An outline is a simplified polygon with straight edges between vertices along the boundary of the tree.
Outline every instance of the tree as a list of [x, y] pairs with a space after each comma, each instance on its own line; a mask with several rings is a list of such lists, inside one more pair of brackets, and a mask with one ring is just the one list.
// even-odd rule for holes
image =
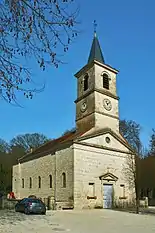
[[9, 152], [0, 152], [0, 191], [5, 192], [10, 192], [12, 189], [12, 166], [18, 164], [18, 159], [24, 155], [25, 153], [25, 149], [23, 147], [17, 146], [11, 146]]
[[152, 129], [152, 133], [150, 138], [149, 151], [148, 155], [151, 156], [149, 155], [154, 156], [155, 156], [155, 129]]
[[3, 168], [2, 164], [0, 164], [0, 192], [6, 192], [7, 186], [6, 187], [7, 183], [6, 178], [7, 178], [7, 174], [8, 174], [7, 170]]
[[40, 146], [49, 140], [47, 137], [42, 134], [36, 133], [31, 134], [27, 133], [28, 134], [20, 135], [19, 135], [11, 140], [10, 144], [12, 145], [10, 146], [17, 146], [23, 148], [24, 148], [25, 152], [27, 152]]
[[0, 152], [0, 193], [1, 191], [3, 192], [7, 192], [10, 187], [11, 181], [10, 183], [11, 179], [11, 163], [9, 155], [9, 153], [4, 152]]
[[141, 161], [141, 177], [140, 175], [141, 183], [142, 192], [141, 195], [143, 197], [148, 197], [148, 201], [153, 198], [154, 200], [155, 196], [155, 168], [155, 156], [150, 156], [143, 158]]
[[135, 122], [130, 120], [131, 121], [129, 121], [124, 120], [120, 121], [120, 132], [131, 146], [134, 149], [135, 153], [127, 155], [126, 164], [124, 168], [125, 177], [128, 183], [129, 183], [129, 187], [135, 189], [136, 203], [136, 211], [137, 215], [139, 212], [139, 208], [140, 192], [140, 159], [142, 151], [142, 144], [140, 138], [140, 133], [141, 129], [140, 125]]
[[142, 150], [143, 150], [142, 145], [140, 138], [141, 126], [134, 121], [130, 120], [121, 120], [120, 123], [120, 132], [122, 135], [127, 141], [135, 151], [139, 151], [140, 154]]
[[9, 184], [8, 180], [11, 175], [10, 174], [10, 160], [8, 158], [8, 154], [10, 150], [10, 146], [9, 145], [5, 140], [1, 139], [0, 140], [0, 192], [7, 192], [9, 185]]
[[37, 89], [35, 88], [30, 88], [33, 82], [30, 71], [27, 67], [20, 63], [26, 58], [34, 58], [42, 70], [45, 70], [47, 65], [52, 64], [57, 68], [59, 64], [63, 62], [61, 59], [61, 54], [68, 51], [68, 47], [72, 41], [77, 35], [76, 25], [77, 25], [76, 19], [79, 11], [74, 6], [74, 0], [64, 0], [60, 1], [56, 0], [34, 0], [30, 1], [24, 0], [2, 0], [0, 3], [0, 96], [5, 100], [9, 102], [16, 101], [17, 93], [22, 92], [26, 98], [32, 98]]
[[25, 155], [26, 151], [25, 152], [25, 148], [24, 148], [20, 145], [13, 145], [15, 146], [11, 146], [11, 150], [9, 154], [10, 157], [11, 167], [14, 165], [18, 164], [18, 159]]
[[124, 167], [124, 172], [125, 178], [127, 181], [129, 185], [129, 188], [134, 190], [135, 194], [136, 204], [136, 213], [139, 214], [140, 195], [140, 160], [141, 158], [136, 154], [129, 154], [126, 159], [126, 163]]
[[0, 152], [8, 152], [10, 150], [10, 146], [9, 145], [5, 140], [1, 139], [0, 140]]
[[76, 131], [76, 127], [74, 127], [69, 130], [65, 130], [67, 131], [63, 132], [62, 136], [66, 135], [75, 131]]

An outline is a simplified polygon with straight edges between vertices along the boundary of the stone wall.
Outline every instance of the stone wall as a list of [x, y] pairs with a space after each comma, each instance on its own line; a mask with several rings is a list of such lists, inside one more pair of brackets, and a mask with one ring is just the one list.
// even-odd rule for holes
[[[108, 172], [114, 174], [119, 179], [115, 182], [112, 182], [114, 189], [114, 198], [113, 196], [115, 202], [119, 201], [121, 197], [121, 190], [120, 185], [125, 185], [125, 196], [124, 198], [127, 202], [131, 197], [132, 199], [133, 191], [129, 190], [129, 186], [124, 177], [123, 171], [124, 167], [123, 165], [126, 163], [126, 154], [118, 152], [110, 151], [101, 149], [78, 144], [74, 144], [74, 208], [88, 208], [103, 207], [103, 184], [109, 181], [103, 181], [99, 179], [99, 176]], [[87, 198], [89, 191], [89, 183], [94, 183], [95, 187], [95, 195], [94, 193], [95, 199], [89, 199]]]
[[19, 200], [15, 199], [7, 199], [6, 197], [2, 197], [1, 199], [0, 197], [0, 209], [14, 209], [16, 204], [17, 204]]
[[[69, 146], [56, 151], [54, 154], [50, 154], [46, 156], [23, 163], [17, 165], [13, 167], [13, 190], [16, 198], [22, 198], [27, 197], [30, 195], [35, 195], [43, 199], [46, 198], [53, 197], [54, 201], [56, 196], [56, 202], [58, 207], [63, 209], [63, 203], [68, 203], [68, 205], [72, 203], [73, 195], [73, 155], [72, 148]], [[65, 172], [66, 176], [66, 188], [62, 188], [62, 173]], [[39, 188], [38, 180], [38, 176], [42, 177], [41, 178], [41, 187]], [[50, 188], [50, 180], [49, 175], [52, 175], [52, 188]], [[32, 179], [32, 186], [30, 189], [30, 176]], [[24, 188], [22, 188], [22, 179], [24, 179]]]
[[111, 93], [115, 96], [117, 96], [116, 85], [116, 73], [115, 73], [112, 71], [108, 69], [103, 65], [104, 66], [96, 64], [95, 65], [95, 87], [99, 89], [102, 88], [103, 84], [103, 82], [102, 77], [103, 73], [107, 73], [110, 79], [109, 82], [109, 92], [108, 90], [106, 91]]
[[[106, 134], [83, 140], [87, 145], [75, 143], [72, 145], [67, 145], [52, 154], [20, 164], [13, 167], [13, 190], [16, 198], [28, 197], [30, 195], [36, 195], [44, 200], [50, 197], [51, 206], [57, 207], [57, 209], [68, 208], [99, 208], [103, 208], [103, 184], [107, 183], [107, 182], [112, 184], [114, 189], [114, 195], [113, 199], [115, 203], [126, 201], [130, 200], [133, 196], [133, 190], [131, 192], [125, 179], [123, 171], [129, 151], [128, 149], [108, 133]], [[119, 179], [116, 181], [98, 179], [99, 177], [109, 172]], [[111, 141], [108, 150], [98, 147], [100, 145], [104, 145], [106, 136], [110, 137]], [[94, 184], [94, 196], [89, 196], [89, 183]], [[63, 171], [66, 175], [66, 187], [62, 187], [62, 175]], [[125, 195], [122, 200], [120, 184], [125, 186]], [[41, 188], [38, 187], [38, 176], [41, 176]], [[49, 175], [52, 175], [52, 188], [50, 188], [50, 184]], [[117, 152], [109, 148], [112, 147], [118, 149], [123, 152]], [[30, 188], [30, 176], [32, 179], [32, 188]], [[24, 179], [24, 188], [22, 188], [22, 179]], [[91, 146], [92, 143], [97, 146]]]
[[[73, 168], [74, 164], [73, 163], [73, 151], [72, 146], [69, 148], [65, 148], [67, 149], [57, 151], [56, 154], [56, 202], [59, 209], [65, 207], [72, 205], [73, 197], [73, 189], [74, 185]], [[65, 172], [66, 176], [66, 188], [63, 188], [62, 185], [62, 172]], [[64, 207], [63, 205], [64, 202]]]
[[[90, 126], [90, 124], [93, 128], [95, 126], [100, 128], [109, 127], [116, 132], [119, 133], [119, 104], [116, 89], [116, 73], [110, 69], [107, 66], [99, 64], [93, 64], [88, 70], [88, 67], [84, 70], [78, 78], [77, 80], [78, 84], [78, 88], [76, 104], [76, 119], [77, 129], [81, 129], [87, 125]], [[109, 80], [109, 88], [108, 90], [104, 88], [103, 87], [103, 75], [104, 73], [108, 74]], [[112, 107], [110, 110], [106, 110], [103, 105], [103, 100], [108, 98], [111, 102]], [[89, 77], [88, 82], [88, 89], [84, 91], [84, 77], [87, 73]], [[84, 110], [86, 111], [81, 111], [81, 107], [83, 102], [85, 102], [87, 106], [88, 107]]]
[[[92, 89], [94, 88], [95, 84], [95, 66], [92, 66], [92, 67], [86, 70], [84, 70], [86, 71], [82, 73], [80, 77], [77, 78], [77, 98], [80, 98], [81, 97]], [[84, 87], [84, 78], [87, 73], [89, 77], [88, 82], [89, 89], [85, 91], [84, 90], [83, 85]]]

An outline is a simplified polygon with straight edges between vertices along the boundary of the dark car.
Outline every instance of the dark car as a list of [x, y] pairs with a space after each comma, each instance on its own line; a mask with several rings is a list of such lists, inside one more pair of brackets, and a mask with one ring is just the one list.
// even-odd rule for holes
[[39, 214], [46, 214], [46, 207], [44, 203], [39, 199], [33, 198], [25, 198], [21, 200], [15, 205], [15, 211], [18, 212], [22, 212], [26, 214], [32, 214], [30, 213]]

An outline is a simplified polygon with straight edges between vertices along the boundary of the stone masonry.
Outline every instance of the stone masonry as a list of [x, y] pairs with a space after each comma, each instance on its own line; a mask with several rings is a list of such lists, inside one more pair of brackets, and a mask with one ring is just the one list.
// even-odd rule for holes
[[[73, 150], [71, 145], [69, 148], [64, 148], [60, 150], [56, 151], [56, 153], [47, 155], [43, 157], [36, 159], [31, 160], [27, 162], [19, 164], [13, 167], [13, 190], [17, 198], [22, 198], [27, 197], [30, 195], [35, 195], [43, 199], [49, 197], [53, 197], [58, 205], [62, 203], [67, 204], [72, 204], [73, 196]], [[66, 175], [67, 184], [66, 182], [66, 188], [62, 188], [62, 175], [63, 171]], [[52, 188], [50, 188], [50, 182], [49, 175], [52, 175]], [[38, 180], [39, 175], [41, 178], [41, 186], [39, 189]], [[30, 188], [30, 176], [32, 179], [32, 188]], [[24, 188], [22, 188], [22, 179], [24, 179]]]
[[94, 37], [88, 63], [79, 71], [74, 75], [77, 79], [77, 99], [75, 100], [76, 108], [76, 130], [71, 132], [36, 149], [19, 160], [19, 164], [13, 167], [13, 190], [17, 198], [23, 198], [33, 194], [43, 199], [50, 197], [56, 209], [69, 208], [81, 209], [86, 208], [111, 208], [115, 205], [121, 205], [130, 203], [134, 197], [134, 188], [129, 183], [125, 172], [127, 168], [127, 161], [129, 157], [134, 157], [134, 151], [126, 141], [119, 133], [119, 98], [117, 95], [116, 82], [118, 71], [105, 63], [99, 43], [95, 33]]

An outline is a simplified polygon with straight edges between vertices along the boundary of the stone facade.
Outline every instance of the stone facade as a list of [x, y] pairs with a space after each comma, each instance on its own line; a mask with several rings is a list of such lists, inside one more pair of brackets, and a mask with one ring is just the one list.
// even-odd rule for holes
[[[72, 146], [58, 150], [53, 154], [49, 154], [45, 156], [31, 160], [27, 162], [21, 163], [13, 167], [13, 190], [17, 198], [22, 198], [27, 197], [30, 195], [35, 195], [43, 199], [45, 198], [52, 197], [55, 201], [58, 206], [64, 204], [65, 206], [70, 204], [71, 205], [73, 201], [73, 183], [74, 185], [73, 178], [73, 151]], [[64, 172], [66, 175], [66, 188], [63, 187], [62, 175]], [[52, 177], [52, 187], [50, 187], [50, 174]], [[39, 189], [39, 175], [41, 178], [41, 186]], [[32, 179], [32, 187], [30, 187], [30, 176]], [[22, 182], [24, 178], [24, 187]]]
[[[89, 208], [102, 207], [104, 206], [104, 202], [103, 198], [104, 192], [103, 184], [112, 184], [114, 192], [113, 193], [113, 200], [115, 206], [120, 202], [124, 202], [125, 201], [129, 202], [133, 199], [134, 190], [129, 188], [129, 184], [125, 176], [125, 170], [127, 162], [127, 157], [132, 155], [130, 154], [130, 150], [123, 145], [114, 138], [108, 133], [104, 135], [97, 136], [93, 138], [86, 139], [74, 144], [74, 208]], [[89, 200], [89, 183], [94, 183], [94, 196]], [[103, 149], [102, 146], [106, 146], [106, 142], [104, 138], [109, 137], [111, 141], [108, 149]], [[116, 177], [116, 179], [112, 179], [112, 177]], [[122, 191], [122, 187], [123, 185], [123, 194]], [[109, 149], [113, 147], [113, 150]], [[119, 148], [119, 152], [116, 150]], [[108, 176], [105, 175], [108, 174]]]
[[[78, 209], [87, 208], [110, 208], [114, 205], [118, 205], [119, 203], [130, 202], [134, 196], [134, 189], [130, 187], [125, 176], [125, 171], [127, 164], [127, 160], [129, 156], [133, 156], [133, 151], [125, 140], [119, 133], [119, 99], [116, 90], [116, 75], [118, 71], [96, 60], [98, 55], [94, 51], [94, 46], [100, 46], [95, 36], [93, 43], [93, 48], [91, 54], [91, 61], [93, 52], [95, 55], [91, 63], [86, 65], [76, 74], [77, 80], [76, 118], [76, 130], [60, 138], [47, 143], [47, 144], [20, 159], [19, 164], [13, 167], [13, 190], [17, 198], [27, 197], [30, 195], [35, 195], [43, 199], [50, 197], [55, 207], [60, 208], [74, 208]], [[103, 86], [103, 76], [105, 73], [108, 78], [108, 89]], [[106, 98], [111, 104], [111, 109], [106, 108], [103, 103]], [[84, 81], [85, 75], [88, 75], [88, 81], [86, 90], [84, 90]], [[110, 188], [110, 196], [106, 188]], [[109, 199], [111, 204], [105, 205]], [[102, 60], [102, 53], [98, 57]], [[98, 47], [97, 52], [101, 53]]]
[[[83, 126], [88, 124], [94, 127], [100, 128], [109, 127], [118, 133], [119, 133], [119, 116], [118, 101], [119, 99], [117, 95], [116, 88], [116, 75], [118, 71], [96, 61], [88, 66], [88, 65], [84, 68], [76, 75], [78, 88], [77, 92], [76, 109], [76, 118], [77, 128], [81, 129]], [[107, 74], [109, 79], [109, 89], [103, 89], [103, 74]], [[103, 101], [108, 98], [111, 103], [112, 107], [109, 111], [103, 107]], [[88, 77], [88, 84], [89, 88], [84, 91], [83, 87], [84, 83], [84, 78], [87, 73]], [[88, 105], [85, 111], [81, 111], [81, 106], [84, 102]]]
[[[57, 208], [71, 208], [73, 207], [77, 209], [98, 207], [102, 208], [104, 204], [103, 195], [104, 190], [103, 185], [106, 184], [112, 184], [114, 191], [113, 202], [117, 203], [131, 200], [133, 196], [133, 190], [130, 190], [124, 175], [124, 171], [126, 164], [127, 157], [130, 156], [131, 151], [109, 133], [104, 133], [97, 136], [89, 136], [85, 135], [84, 139], [77, 139], [69, 147], [58, 150], [53, 154], [51, 154], [19, 164], [13, 167], [13, 190], [17, 198], [22, 198], [27, 197], [30, 195], [35, 195], [44, 199], [50, 197], [55, 201]], [[66, 173], [66, 187], [63, 189], [62, 182], [62, 173]], [[93, 196], [89, 193], [89, 183], [93, 184], [94, 191]], [[38, 176], [41, 176], [41, 187], [38, 186]], [[50, 182], [49, 175], [52, 175], [52, 188], [50, 188]], [[106, 137], [110, 138], [110, 143], [106, 143]], [[32, 186], [30, 189], [30, 176], [32, 179]], [[22, 188], [22, 179], [24, 179], [24, 188]], [[122, 195], [122, 184], [124, 190]]]

